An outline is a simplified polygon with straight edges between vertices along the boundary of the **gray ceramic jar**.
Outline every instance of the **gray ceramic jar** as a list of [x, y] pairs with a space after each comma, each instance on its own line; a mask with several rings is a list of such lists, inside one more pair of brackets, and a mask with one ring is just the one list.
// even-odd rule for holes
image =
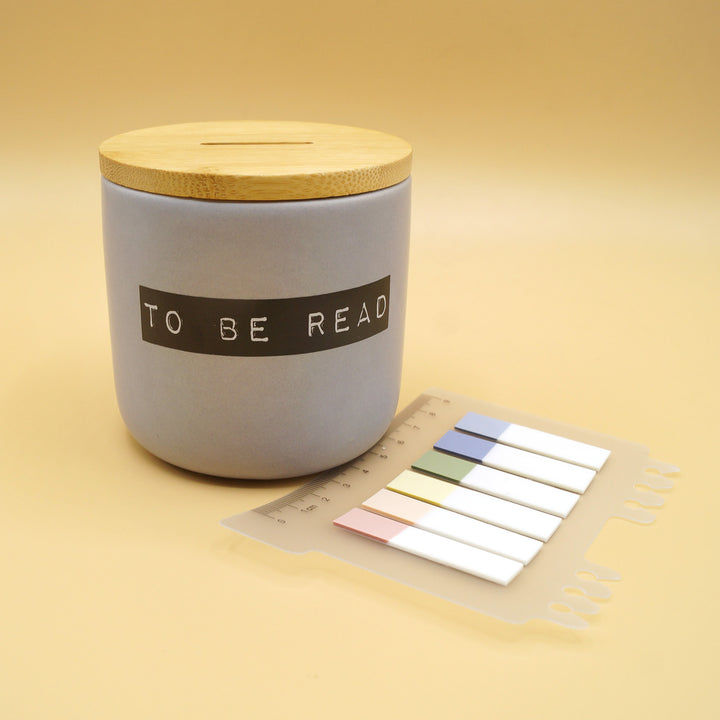
[[131, 132], [107, 140], [100, 148], [106, 276], [116, 392], [121, 414], [132, 436], [150, 452], [171, 463], [193, 471], [232, 478], [269, 479], [304, 475], [342, 464], [363, 453], [381, 437], [394, 415], [399, 394], [405, 314], [410, 212], [410, 146], [398, 138], [374, 131], [324, 124], [280, 122], [237, 122], [176, 125]]

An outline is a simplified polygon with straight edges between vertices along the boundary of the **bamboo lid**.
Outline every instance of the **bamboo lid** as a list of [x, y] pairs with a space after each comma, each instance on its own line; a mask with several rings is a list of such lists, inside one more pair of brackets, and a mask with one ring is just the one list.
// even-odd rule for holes
[[410, 173], [412, 151], [409, 144], [397, 137], [372, 130], [327, 124], [296, 122], [244, 122], [191, 123], [150, 128], [121, 134], [106, 140], [100, 147], [100, 166], [103, 176], [111, 182], [134, 189], [172, 196], [219, 200], [260, 201], [311, 199], [358, 194], [388, 187], [405, 180]]

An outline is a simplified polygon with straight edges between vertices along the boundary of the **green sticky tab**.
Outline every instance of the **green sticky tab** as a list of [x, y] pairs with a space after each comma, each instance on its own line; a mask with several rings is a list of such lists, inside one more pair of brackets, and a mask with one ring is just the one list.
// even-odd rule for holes
[[476, 465], [475, 463], [443, 453], [434, 450], [430, 450], [412, 464], [412, 468], [419, 471], [424, 472], [459, 483]]

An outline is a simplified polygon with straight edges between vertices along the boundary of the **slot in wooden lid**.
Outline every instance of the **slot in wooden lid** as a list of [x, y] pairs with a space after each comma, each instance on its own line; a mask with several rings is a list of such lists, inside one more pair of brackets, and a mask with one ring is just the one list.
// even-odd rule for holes
[[205, 199], [247, 201], [269, 201], [323, 198], [357, 194], [378, 190], [400, 183], [410, 175], [412, 149], [409, 144], [400, 138], [380, 132], [358, 128], [328, 124], [280, 121], [276, 122], [241, 121], [192, 123], [148, 128], [118, 135], [103, 142], [99, 149], [101, 174], [111, 182], [134, 189], [164, 195]]

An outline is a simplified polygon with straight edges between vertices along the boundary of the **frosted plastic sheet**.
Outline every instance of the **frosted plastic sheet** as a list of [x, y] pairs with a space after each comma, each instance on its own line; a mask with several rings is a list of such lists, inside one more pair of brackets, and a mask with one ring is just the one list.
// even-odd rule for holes
[[[602, 580], [619, 580], [619, 573], [586, 560], [584, 555], [608, 519], [618, 517], [640, 523], [653, 522], [654, 514], [644, 508], [662, 506], [664, 499], [655, 492], [637, 489], [638, 485], [660, 490], [671, 489], [672, 482], [666, 475], [678, 472], [677, 467], [649, 459], [647, 449], [640, 445], [437, 389], [429, 389], [398, 414], [385, 436], [362, 456], [344, 466], [322, 473], [291, 493], [261, 507], [223, 520], [223, 526], [291, 553], [318, 551], [510, 623], [520, 623], [537, 618], [579, 629], [589, 623], [580, 615], [596, 613], [600, 608], [592, 599], [607, 598], [612, 593]], [[334, 526], [332, 520], [362, 503], [421, 457], [469, 411], [611, 450], [611, 454], [572, 511], [534, 559], [508, 586], [502, 586], [406, 553]], [[592, 574], [594, 581], [578, 578], [579, 572]], [[645, 506], [637, 509], [626, 506], [626, 500]], [[569, 613], [553, 608], [557, 603], [569, 608]]]

